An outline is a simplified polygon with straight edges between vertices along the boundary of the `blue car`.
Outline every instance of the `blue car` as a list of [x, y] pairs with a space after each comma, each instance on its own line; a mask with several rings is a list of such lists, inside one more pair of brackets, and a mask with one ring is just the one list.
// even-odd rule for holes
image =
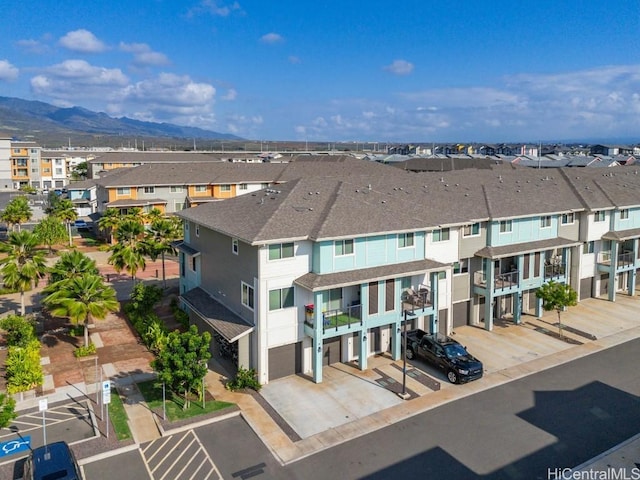
[[88, 223], [84, 220], [80, 219], [76, 220], [75, 219], [74, 225], [76, 229], [81, 230], [85, 230], [89, 228], [89, 227]]
[[24, 464], [23, 477], [24, 480], [44, 480], [48, 479], [65, 480], [83, 480], [75, 457], [68, 444], [64, 441], [60, 441], [37, 448], [33, 450], [31, 455]]

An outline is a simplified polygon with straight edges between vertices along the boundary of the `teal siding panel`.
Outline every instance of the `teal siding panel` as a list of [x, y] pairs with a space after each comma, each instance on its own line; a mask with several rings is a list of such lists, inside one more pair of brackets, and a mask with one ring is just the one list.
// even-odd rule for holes
[[501, 246], [554, 238], [558, 237], [558, 229], [559, 221], [557, 216], [551, 216], [551, 226], [547, 228], [541, 228], [541, 217], [537, 216], [535, 217], [521, 218], [512, 220], [512, 228], [511, 232], [500, 232], [500, 221], [492, 222], [490, 227], [491, 233], [490, 237], [492, 246]]
[[359, 265], [361, 268], [383, 265], [388, 263], [386, 252], [386, 237], [382, 236], [377, 236], [367, 239], [366, 246], [366, 259], [363, 265]]

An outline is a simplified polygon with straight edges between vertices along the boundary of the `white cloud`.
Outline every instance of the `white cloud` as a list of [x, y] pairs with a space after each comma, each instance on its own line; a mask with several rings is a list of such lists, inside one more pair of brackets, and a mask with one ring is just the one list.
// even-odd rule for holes
[[187, 12], [187, 16], [191, 17], [205, 13], [207, 13], [215, 16], [228, 17], [232, 12], [243, 13], [241, 6], [238, 2], [234, 2], [226, 4], [215, 0], [202, 0], [199, 4], [192, 8]]
[[133, 43], [129, 44], [122, 42], [119, 45], [120, 50], [125, 52], [132, 53], [134, 56], [133, 64], [140, 67], [149, 66], [158, 66], [167, 65], [170, 63], [167, 57], [162, 53], [153, 51], [150, 46], [144, 43]]
[[13, 65], [7, 60], [0, 60], [0, 81], [12, 81], [18, 79], [19, 69]]
[[42, 54], [46, 53], [50, 51], [50, 47], [45, 43], [41, 41], [33, 39], [24, 39], [16, 41], [16, 46], [23, 51], [28, 53], [37, 54]]
[[227, 101], [231, 101], [235, 100], [237, 96], [237, 92], [235, 89], [231, 88], [230, 88], [225, 95], [220, 97], [223, 100]]
[[128, 101], [134, 101], [138, 103], [150, 102], [156, 110], [181, 112], [196, 111], [201, 108], [205, 108], [213, 101], [216, 90], [212, 85], [204, 83], [197, 83], [191, 80], [189, 76], [181, 76], [169, 73], [162, 73], [158, 77], [141, 81], [127, 87], [124, 91], [124, 99]]
[[271, 44], [275, 44], [280, 43], [284, 41], [284, 39], [280, 34], [272, 32], [271, 32], [264, 35], [260, 38], [261, 43]]
[[242, 135], [257, 138], [257, 127], [260, 127], [263, 123], [263, 117], [259, 115], [252, 116], [236, 114], [228, 116], [227, 121], [226, 130], [231, 133], [239, 135], [242, 131]]
[[59, 39], [59, 44], [65, 48], [75, 52], [86, 53], [99, 53], [104, 51], [107, 49], [106, 45], [91, 32], [84, 29], [78, 29], [80, 30], [71, 31]]
[[414, 68], [413, 64], [405, 60], [398, 59], [393, 61], [390, 65], [385, 66], [384, 69], [385, 70], [396, 75], [402, 75], [402, 76], [411, 74]]

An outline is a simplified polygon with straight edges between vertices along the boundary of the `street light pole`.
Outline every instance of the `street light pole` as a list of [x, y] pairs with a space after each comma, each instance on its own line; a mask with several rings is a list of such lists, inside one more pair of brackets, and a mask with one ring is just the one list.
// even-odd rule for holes
[[404, 335], [403, 342], [404, 347], [403, 350], [403, 381], [401, 397], [406, 399], [407, 395], [406, 388], [406, 375], [407, 369], [406, 365], [407, 349], [407, 332], [406, 328], [407, 318], [407, 310], [403, 308], [403, 324], [404, 322], [403, 335]]

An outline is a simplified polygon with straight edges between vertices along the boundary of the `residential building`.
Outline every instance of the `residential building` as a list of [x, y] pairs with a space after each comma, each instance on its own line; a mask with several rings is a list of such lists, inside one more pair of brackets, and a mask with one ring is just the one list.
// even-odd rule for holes
[[640, 218], [640, 176], [630, 169], [604, 175], [598, 171], [562, 169], [542, 172], [530, 169], [458, 171], [442, 173], [413, 173], [382, 165], [366, 174], [343, 178], [302, 175], [303, 164], [299, 164], [299, 178], [247, 195], [179, 212], [185, 223], [184, 241], [179, 245], [181, 270], [181, 299], [193, 322], [214, 333], [213, 352], [224, 342], [237, 350], [237, 365], [255, 368], [262, 383], [293, 373], [307, 373], [320, 383], [324, 364], [353, 361], [366, 370], [368, 357], [382, 351], [400, 359], [400, 342], [406, 311], [408, 328], [419, 327], [432, 332], [451, 333], [458, 325], [473, 324], [492, 330], [496, 321], [520, 323], [526, 314], [540, 315], [543, 302], [534, 295], [537, 288], [552, 280], [572, 285], [581, 298], [605, 295], [613, 301], [617, 292], [634, 295], [639, 260]]
[[4, 138], [0, 137], [0, 189], [6, 190], [13, 189], [13, 187], [11, 157], [11, 138]]

